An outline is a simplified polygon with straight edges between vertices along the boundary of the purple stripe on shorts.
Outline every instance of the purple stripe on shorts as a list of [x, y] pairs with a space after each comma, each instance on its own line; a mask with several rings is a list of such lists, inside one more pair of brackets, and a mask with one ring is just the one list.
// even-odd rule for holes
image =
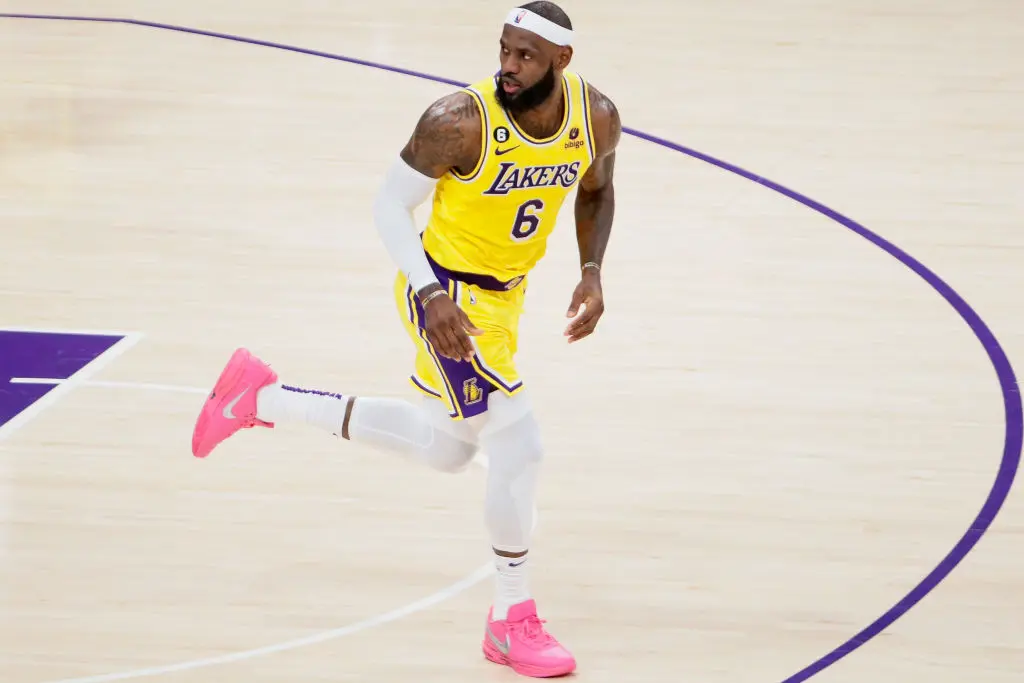
[[442, 395], [428, 386], [424, 383], [417, 377], [414, 375], [410, 375], [410, 380], [420, 389], [426, 393], [439, 398], [442, 398]]
[[[438, 372], [443, 375], [444, 371], [440, 363], [440, 357], [435, 351], [425, 332], [423, 322], [424, 311], [411, 285], [407, 285], [405, 294], [408, 307], [408, 318], [411, 324], [416, 327], [418, 336], [422, 341]], [[451, 402], [457, 404], [457, 398], [453, 395], [446, 384], [443, 389]], [[458, 406], [454, 405], [455, 411], [450, 411], [450, 416], [454, 418], [459, 417]]]
[[[486, 412], [488, 396], [495, 387], [487, 377], [477, 372], [472, 363], [443, 357], [439, 354], [433, 353], [435, 361], [451, 388], [450, 398], [455, 401], [462, 416], [466, 418]], [[421, 337], [429, 348], [429, 342], [426, 338], [424, 325], [425, 313], [419, 300], [409, 287], [409, 299], [415, 307], [415, 321]], [[437, 276], [447, 291], [451, 281], [440, 272]]]
[[485, 367], [480, 359], [478, 354], [476, 358], [480, 374], [488, 379], [493, 384], [504, 389], [507, 392], [512, 393], [522, 386], [522, 380], [512, 385], [507, 384], [503, 379], [494, 372]]

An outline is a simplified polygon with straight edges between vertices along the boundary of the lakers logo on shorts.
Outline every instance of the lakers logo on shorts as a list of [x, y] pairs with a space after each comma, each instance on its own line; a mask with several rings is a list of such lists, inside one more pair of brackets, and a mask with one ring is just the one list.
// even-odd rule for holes
[[464, 402], [467, 405], [472, 405], [478, 403], [483, 397], [483, 391], [477, 386], [477, 378], [473, 377], [465, 380], [463, 384]]

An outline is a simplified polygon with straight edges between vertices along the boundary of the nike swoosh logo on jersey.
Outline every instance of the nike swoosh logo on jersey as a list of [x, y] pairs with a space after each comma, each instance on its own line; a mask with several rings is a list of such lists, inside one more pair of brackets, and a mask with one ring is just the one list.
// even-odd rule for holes
[[519, 148], [519, 145], [513, 147], [502, 150], [503, 149], [495, 149], [495, 155], [500, 156]]
[[233, 414], [233, 409], [241, 399], [248, 391], [249, 387], [246, 387], [243, 391], [225, 406], [222, 413], [224, 418], [229, 419], [237, 419], [237, 416]]

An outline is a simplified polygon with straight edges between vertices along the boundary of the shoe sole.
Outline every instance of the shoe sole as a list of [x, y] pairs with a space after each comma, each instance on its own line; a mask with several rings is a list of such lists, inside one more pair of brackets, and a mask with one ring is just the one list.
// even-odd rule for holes
[[518, 674], [536, 678], [549, 678], [565, 676], [571, 674], [576, 668], [575, 663], [568, 664], [560, 668], [543, 668], [525, 664], [516, 663], [511, 661], [488, 641], [483, 641], [483, 652], [486, 658], [491, 662], [509, 667]]

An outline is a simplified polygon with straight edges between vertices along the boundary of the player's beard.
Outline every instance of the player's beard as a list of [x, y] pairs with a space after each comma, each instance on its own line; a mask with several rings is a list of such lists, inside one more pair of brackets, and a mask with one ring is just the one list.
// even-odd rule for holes
[[499, 103], [511, 114], [523, 113], [536, 107], [545, 101], [554, 90], [556, 83], [556, 76], [553, 63], [545, 75], [536, 83], [532, 86], [521, 88], [517, 93], [510, 95], [502, 88], [500, 77], [496, 85], [496, 97]]

